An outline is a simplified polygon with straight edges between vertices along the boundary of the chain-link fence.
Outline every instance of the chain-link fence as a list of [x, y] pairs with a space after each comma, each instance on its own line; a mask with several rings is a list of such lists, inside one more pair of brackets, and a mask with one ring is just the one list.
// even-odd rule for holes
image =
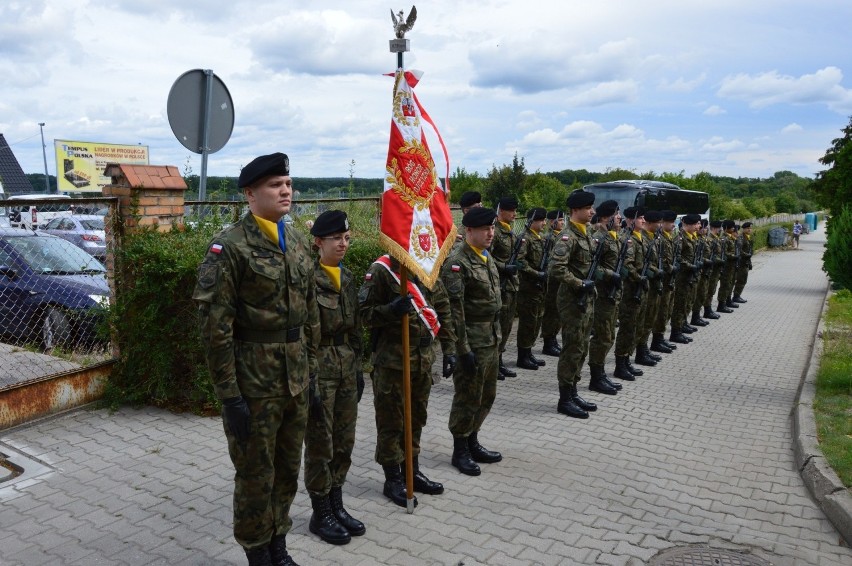
[[77, 199], [55, 198], [17, 198], [0, 201], [0, 390], [57, 374], [74, 371], [111, 359], [108, 331], [105, 327], [105, 309], [110, 299], [107, 264], [114, 248], [114, 232], [106, 225], [114, 219], [115, 199], [105, 198]]

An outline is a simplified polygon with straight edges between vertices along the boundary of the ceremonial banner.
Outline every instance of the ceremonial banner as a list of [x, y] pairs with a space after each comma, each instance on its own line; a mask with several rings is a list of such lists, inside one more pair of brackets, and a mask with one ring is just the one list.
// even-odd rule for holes
[[422, 127], [424, 120], [432, 126], [440, 139], [437, 129], [415, 96], [413, 90], [419, 79], [415, 74], [398, 69], [395, 75], [392, 118], [382, 205], [380, 244], [383, 248], [423, 282], [430, 290], [439, 276], [440, 268], [455, 241], [456, 229], [450, 211], [447, 192], [442, 185]]

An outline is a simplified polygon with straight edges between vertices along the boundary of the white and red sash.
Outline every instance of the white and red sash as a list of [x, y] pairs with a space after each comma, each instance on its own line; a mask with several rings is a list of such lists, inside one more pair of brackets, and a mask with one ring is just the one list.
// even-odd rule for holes
[[[431, 307], [428, 304], [420, 289], [409, 279], [407, 283], [408, 292], [411, 296], [418, 315], [421, 320], [429, 330], [433, 338], [436, 338], [441, 326], [438, 319], [437, 312]], [[391, 258], [387, 255], [382, 255], [374, 263], [383, 266], [391, 275], [399, 286], [400, 280], [398, 273], [393, 270], [391, 266]]]

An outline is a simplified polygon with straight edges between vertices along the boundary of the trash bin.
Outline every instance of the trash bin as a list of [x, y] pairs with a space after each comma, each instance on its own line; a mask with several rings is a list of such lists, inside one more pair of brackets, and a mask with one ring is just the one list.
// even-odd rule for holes
[[806, 213], [805, 216], [804, 223], [809, 229], [809, 231], [814, 231], [817, 227], [817, 215], [814, 213]]
[[767, 238], [767, 245], [770, 247], [780, 247], [785, 245], [786, 239], [786, 230], [781, 227], [776, 227], [769, 230]]

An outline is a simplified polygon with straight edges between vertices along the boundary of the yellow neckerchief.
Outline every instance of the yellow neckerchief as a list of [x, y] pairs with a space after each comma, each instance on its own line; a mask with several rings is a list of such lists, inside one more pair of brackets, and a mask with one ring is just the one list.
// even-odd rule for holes
[[642, 232], [640, 231], [633, 230], [632, 234], [641, 242], [642, 240]]
[[673, 238], [673, 234], [672, 232], [663, 230], [663, 234], [670, 240]]
[[512, 230], [512, 226], [509, 224], [505, 222], [501, 221], [498, 220], [499, 223], [507, 230], [511, 232]]
[[278, 224], [257, 216], [253, 215], [261, 231], [277, 246], [279, 242]]
[[697, 232], [693, 232], [691, 233], [687, 233], [690, 239], [694, 241], [695, 240], [697, 240], [698, 236]]
[[587, 235], [586, 226], [586, 224], [583, 224], [570, 220], [571, 224], [573, 224], [583, 235]]
[[471, 248], [483, 262], [487, 264], [488, 259], [486, 255], [483, 253], [484, 249], [485, 248], [478, 248], [469, 244], [468, 244]]
[[554, 237], [558, 237], [561, 234], [562, 230], [551, 230]]
[[536, 238], [540, 240], [542, 239], [539, 233], [531, 228], [529, 230]]
[[646, 234], [649, 238], [653, 239], [655, 237], [655, 233], [651, 231], [645, 230], [644, 229], [644, 234]]
[[614, 230], [607, 231], [613, 239], [614, 240], [618, 240], [617, 234], [618, 233]]
[[339, 292], [341, 288], [341, 270], [340, 266], [328, 266], [321, 263], [320, 264], [321, 267], [331, 280], [334, 285], [335, 289]]
[[744, 235], [747, 240], [751, 240], [751, 234], [744, 234]]

